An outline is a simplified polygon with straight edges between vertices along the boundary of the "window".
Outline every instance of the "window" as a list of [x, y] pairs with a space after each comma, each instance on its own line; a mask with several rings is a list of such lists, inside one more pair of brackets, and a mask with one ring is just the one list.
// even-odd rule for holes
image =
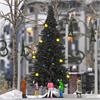
[[0, 60], [0, 70], [4, 71], [5, 67], [5, 61], [4, 60]]
[[78, 22], [77, 23], [76, 19], [72, 18], [74, 19], [72, 19], [73, 31], [79, 31]]
[[29, 7], [29, 11], [30, 13], [34, 12], [34, 8], [33, 7]]
[[72, 47], [74, 44], [75, 48], [74, 46], [76, 52], [78, 49], [78, 40], [74, 40], [76, 41], [73, 41], [73, 43], [69, 42], [68, 45], [68, 50], [70, 54], [72, 51]]
[[97, 63], [100, 64], [100, 60], [98, 60]]
[[97, 48], [100, 49], [100, 40], [98, 40], [97, 44]]
[[29, 36], [29, 42], [32, 42], [33, 41], [33, 37], [31, 36]]
[[11, 41], [10, 44], [9, 43], [8, 47], [11, 48], [13, 47], [13, 43]]

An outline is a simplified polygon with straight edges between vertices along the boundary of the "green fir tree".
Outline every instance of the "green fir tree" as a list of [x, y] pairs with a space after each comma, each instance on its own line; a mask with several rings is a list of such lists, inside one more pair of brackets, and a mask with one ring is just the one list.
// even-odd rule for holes
[[50, 81], [54, 82], [54, 85], [57, 86], [59, 85], [58, 79], [59, 81], [61, 78], [65, 85], [67, 82], [66, 73], [66, 69], [64, 65], [65, 63], [65, 50], [63, 40], [64, 35], [60, 34], [56, 27], [57, 25], [56, 21], [54, 17], [54, 14], [52, 6], [49, 6], [48, 9], [48, 13], [47, 18], [44, 24], [44, 28], [41, 33], [41, 40], [39, 40], [39, 43], [37, 47], [38, 49], [36, 55], [32, 58], [37, 60], [35, 60], [35, 62], [34, 66], [35, 66], [34, 72], [32, 74], [32, 82], [33, 80], [38, 81], [39, 85], [47, 86], [47, 83]]

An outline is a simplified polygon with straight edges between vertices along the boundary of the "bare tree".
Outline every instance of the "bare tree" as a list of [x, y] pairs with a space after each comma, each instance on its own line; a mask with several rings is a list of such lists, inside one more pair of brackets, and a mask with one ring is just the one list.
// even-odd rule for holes
[[20, 10], [20, 8], [22, 4], [23, 2], [24, 4], [24, 0], [3, 0], [6, 2], [4, 3], [3, 4], [9, 7], [9, 12], [5, 14], [2, 12], [0, 12], [0, 17], [6, 19], [4, 20], [8, 20], [12, 26], [13, 30], [12, 37], [12, 41], [13, 47], [12, 51], [13, 65], [13, 88], [17, 88], [17, 76], [18, 72], [17, 74], [18, 67], [17, 60], [17, 40], [15, 39], [17, 39], [16, 35], [18, 32], [20, 26], [23, 22], [23, 11]]
[[51, 4], [53, 7], [55, 15], [56, 20], [58, 21], [59, 20], [59, 16], [61, 13], [60, 8], [60, 4], [61, 0], [51, 0]]

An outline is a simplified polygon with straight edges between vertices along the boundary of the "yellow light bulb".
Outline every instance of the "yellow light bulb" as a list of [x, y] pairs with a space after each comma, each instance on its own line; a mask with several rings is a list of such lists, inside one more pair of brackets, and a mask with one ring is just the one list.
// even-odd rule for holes
[[38, 78], [39, 74], [40, 73], [35, 73], [35, 77], [36, 75]]
[[69, 42], [73, 42], [73, 37], [69, 36], [68, 35], [68, 40]]
[[33, 31], [32, 27], [28, 27], [26, 30], [27, 32], [32, 33]]
[[35, 54], [35, 51], [32, 51], [32, 54]]
[[70, 75], [68, 73], [66, 77], [69, 79], [70, 77]]
[[43, 41], [41, 40], [38, 41], [41, 43], [43, 43]]
[[58, 42], [61, 40], [58, 38], [55, 40]]
[[32, 56], [33, 59], [37, 58], [35, 57], [37, 56]]
[[46, 29], [48, 26], [47, 22], [44, 26]]
[[59, 59], [59, 62], [62, 63], [63, 61], [63, 59]]

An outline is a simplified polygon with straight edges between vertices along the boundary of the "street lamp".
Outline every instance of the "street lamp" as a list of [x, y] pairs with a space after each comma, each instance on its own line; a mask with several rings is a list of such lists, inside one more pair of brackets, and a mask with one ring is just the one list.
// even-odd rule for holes
[[22, 38], [22, 45], [21, 56], [25, 57], [26, 60], [31, 61], [34, 59], [35, 59], [36, 49], [30, 47], [26, 45], [24, 45], [24, 40]]
[[[75, 78], [74, 82], [76, 82], [76, 80], [78, 72], [78, 65], [81, 64], [85, 56], [85, 54], [81, 51], [78, 49], [78, 44], [77, 35], [79, 34], [77, 34], [79, 30], [78, 29], [78, 23], [77, 22], [73, 17], [72, 15], [71, 19], [70, 19], [68, 24], [66, 24], [66, 33], [67, 41], [65, 42], [66, 48], [66, 53], [67, 61], [67, 65], [70, 70], [69, 71], [71, 72], [71, 76], [70, 80], [68, 83], [68, 93], [70, 93], [70, 90], [69, 92], [72, 83], [69, 82], [73, 79], [74, 78]], [[74, 86], [73, 88], [75, 88]]]
[[5, 40], [0, 40], [0, 56], [5, 57], [8, 53], [7, 44]]
[[76, 49], [76, 47], [74, 43], [74, 42], [76, 35], [74, 33], [75, 30], [76, 32], [75, 27], [78, 29], [77, 21], [73, 18], [73, 15], [69, 21], [68, 28], [68, 42], [70, 42], [71, 46], [71, 52], [68, 52], [68, 63], [72, 63], [81, 64], [82, 60], [84, 59], [85, 55], [82, 51]]

